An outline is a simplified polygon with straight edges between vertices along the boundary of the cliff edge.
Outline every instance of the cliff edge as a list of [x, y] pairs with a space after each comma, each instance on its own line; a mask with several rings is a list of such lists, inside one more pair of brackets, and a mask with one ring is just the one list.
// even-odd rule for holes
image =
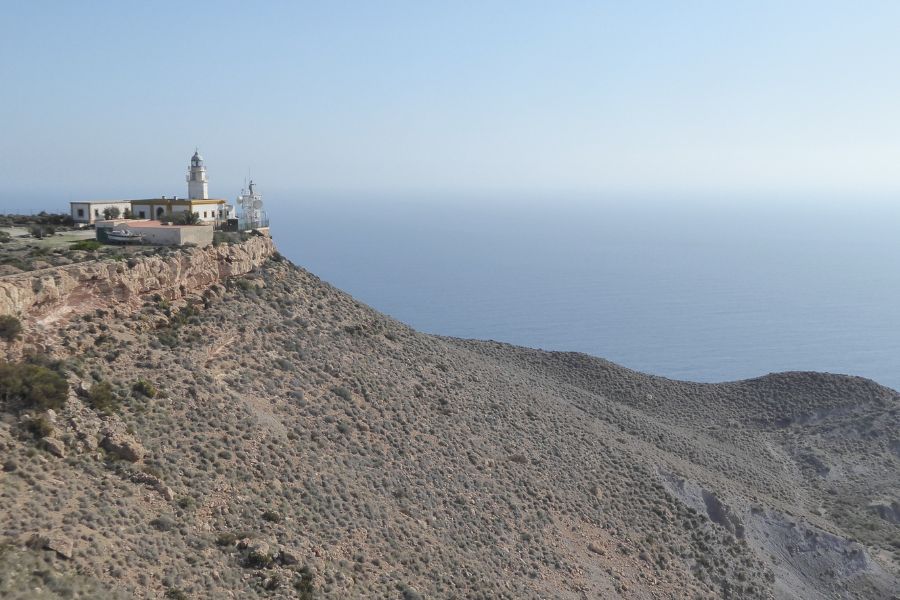
[[259, 235], [239, 243], [225, 244], [203, 248], [161, 249], [161, 255], [137, 256], [117, 261], [99, 260], [49, 268], [0, 277], [0, 315], [12, 315], [46, 323], [52, 322], [70, 313], [79, 314], [95, 309], [118, 307], [126, 310], [134, 307], [142, 295], [154, 293], [168, 300], [179, 299], [192, 292], [204, 289], [231, 276], [244, 274], [261, 265], [276, 251], [271, 237]]

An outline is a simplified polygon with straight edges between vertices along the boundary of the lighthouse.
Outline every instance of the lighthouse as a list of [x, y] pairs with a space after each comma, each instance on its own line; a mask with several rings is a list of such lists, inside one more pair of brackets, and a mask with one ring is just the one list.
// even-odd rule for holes
[[204, 165], [203, 158], [199, 155], [199, 151], [195, 149], [195, 152], [191, 159], [189, 171], [186, 179], [188, 183], [188, 199], [208, 199], [208, 183], [206, 167]]

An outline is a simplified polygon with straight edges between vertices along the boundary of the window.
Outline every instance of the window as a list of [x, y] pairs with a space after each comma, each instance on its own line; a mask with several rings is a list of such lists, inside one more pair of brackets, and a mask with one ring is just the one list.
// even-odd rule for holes
[[205, 218], [207, 218], [207, 211], [204, 211], [203, 216]]
[[138, 211], [139, 218], [143, 219], [146, 218], [145, 214], [146, 214], [144, 210], [139, 210], [141, 211]]
[[77, 208], [77, 213], [78, 217], [83, 218], [84, 216], [84, 209], [80, 208], [78, 210]]
[[99, 217], [99, 209], [94, 209], [94, 215], [95, 217]]

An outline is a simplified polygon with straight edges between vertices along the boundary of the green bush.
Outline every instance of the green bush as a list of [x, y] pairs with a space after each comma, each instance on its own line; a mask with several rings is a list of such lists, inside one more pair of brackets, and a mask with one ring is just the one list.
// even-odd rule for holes
[[8, 342], [11, 342], [17, 339], [23, 329], [19, 319], [11, 315], [0, 316], [0, 337]]
[[234, 284], [243, 291], [256, 291], [256, 286], [250, 281], [246, 279], [242, 278], [238, 278], [233, 280]]
[[5, 243], [10, 241], [11, 237], [9, 233], [4, 231], [0, 231], [0, 244]]
[[132, 386], [132, 391], [147, 397], [148, 398], [154, 398], [157, 394], [157, 390], [153, 384], [143, 379], [138, 379]]
[[294, 581], [293, 586], [298, 593], [298, 597], [302, 600], [311, 600], [315, 597], [314, 578], [308, 566], [303, 566], [300, 570]]
[[346, 388], [341, 386], [333, 387], [331, 391], [336, 395], [346, 401], [352, 401], [352, 396], [351, 392]]
[[264, 569], [272, 566], [274, 559], [272, 555], [254, 550], [250, 550], [246, 555], [245, 562], [246, 567], [257, 569]]
[[68, 395], [69, 386], [67, 380], [63, 376], [44, 366], [24, 363], [12, 363], [0, 362], [0, 402], [10, 408], [20, 408], [46, 410], [51, 408], [58, 409], [63, 406]]
[[48, 437], [54, 430], [53, 425], [45, 415], [40, 415], [27, 421], [26, 425], [26, 429], [37, 439]]
[[271, 510], [267, 510], [262, 513], [263, 519], [269, 522], [277, 523], [281, 522], [282, 518], [279, 512]]
[[70, 249], [72, 250], [95, 251], [102, 247], [102, 244], [96, 240], [81, 240], [71, 244]]
[[50, 236], [54, 235], [56, 231], [54, 227], [49, 225], [43, 225], [37, 224], [29, 227], [29, 232], [34, 238], [39, 239]]
[[92, 386], [88, 395], [88, 402], [94, 409], [106, 414], [112, 414], [118, 410], [120, 402], [113, 392], [111, 384], [105, 381], [100, 381]]

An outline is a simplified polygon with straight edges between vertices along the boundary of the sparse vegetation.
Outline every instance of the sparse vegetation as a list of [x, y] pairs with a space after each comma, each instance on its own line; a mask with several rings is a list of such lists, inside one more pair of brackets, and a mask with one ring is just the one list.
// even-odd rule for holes
[[70, 250], [81, 251], [94, 251], [99, 249], [103, 247], [103, 244], [96, 240], [81, 240], [74, 242], [70, 245]]

